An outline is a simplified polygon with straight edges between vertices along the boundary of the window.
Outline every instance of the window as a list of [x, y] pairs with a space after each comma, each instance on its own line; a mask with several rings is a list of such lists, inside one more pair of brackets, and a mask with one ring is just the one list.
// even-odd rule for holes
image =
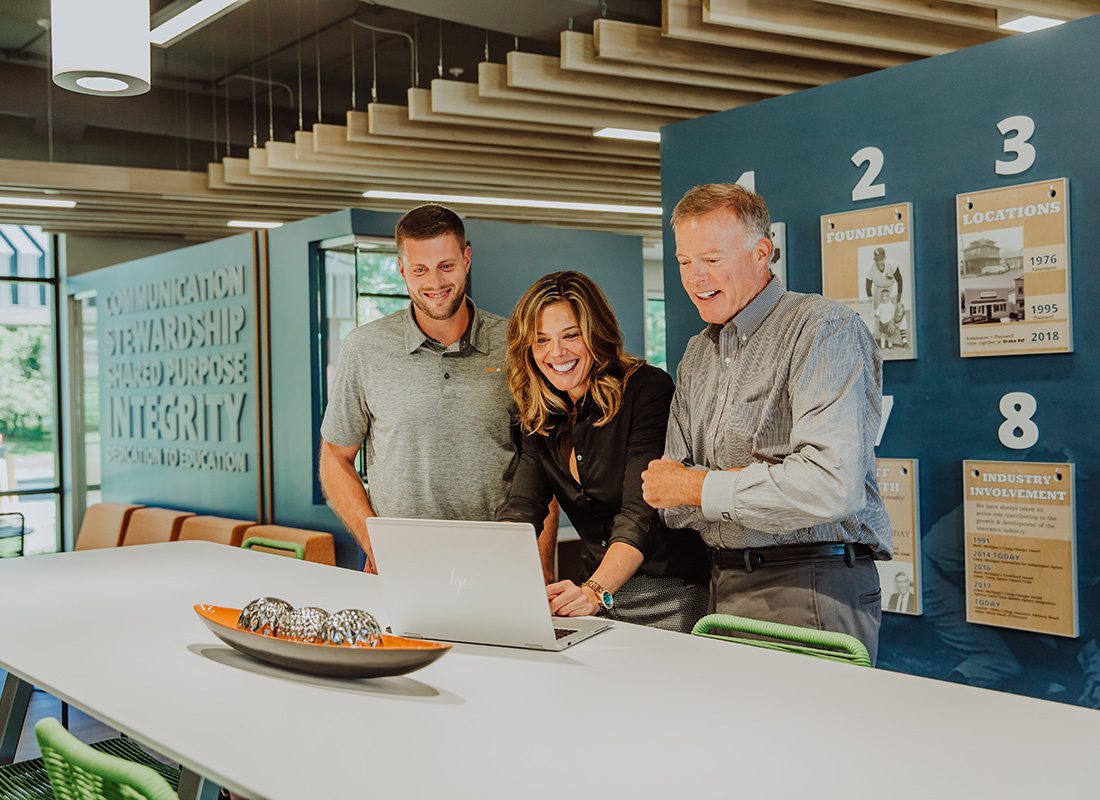
[[646, 297], [645, 320], [645, 336], [646, 358], [649, 363], [667, 371], [666, 337], [665, 324], [665, 303], [663, 295], [652, 293]]
[[[0, 223], [0, 515], [0, 537], [21, 521], [26, 525], [22, 551], [29, 554], [55, 552], [59, 545], [59, 516], [60, 498], [57, 391], [59, 368], [57, 349], [57, 290], [51, 237], [36, 227]], [[0, 556], [8, 551], [13, 539], [0, 539]]]
[[[325, 309], [320, 324], [320, 366], [324, 376], [320, 383], [319, 407], [322, 414], [327, 402], [341, 348], [345, 339], [358, 326], [404, 309], [410, 300], [399, 271], [396, 247], [392, 241], [355, 236], [322, 242], [320, 252], [321, 275], [318, 284], [323, 296], [319, 308]], [[364, 452], [360, 451], [357, 465], [360, 475], [365, 479], [367, 466]], [[323, 502], [318, 482], [315, 488], [315, 502]]]

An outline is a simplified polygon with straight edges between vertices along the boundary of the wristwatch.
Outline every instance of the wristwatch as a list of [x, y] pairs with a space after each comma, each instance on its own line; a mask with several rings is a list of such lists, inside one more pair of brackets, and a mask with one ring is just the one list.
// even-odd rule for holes
[[585, 581], [583, 585], [589, 587], [596, 595], [599, 606], [601, 610], [606, 611], [612, 609], [614, 605], [614, 598], [611, 592], [604, 589], [599, 583], [592, 579]]

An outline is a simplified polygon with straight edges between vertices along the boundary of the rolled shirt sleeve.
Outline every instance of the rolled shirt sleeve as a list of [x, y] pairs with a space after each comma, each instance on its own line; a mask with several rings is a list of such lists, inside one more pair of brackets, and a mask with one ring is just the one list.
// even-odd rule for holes
[[788, 387], [792, 414], [791, 453], [777, 463], [753, 462], [738, 471], [710, 472], [704, 482], [701, 513], [708, 522], [731, 521], [745, 528], [776, 533], [832, 522], [856, 514], [865, 504], [865, 480], [867, 472], [868, 431], [877, 431], [881, 410], [880, 360], [869, 332], [857, 317], [827, 319], [795, 347]]

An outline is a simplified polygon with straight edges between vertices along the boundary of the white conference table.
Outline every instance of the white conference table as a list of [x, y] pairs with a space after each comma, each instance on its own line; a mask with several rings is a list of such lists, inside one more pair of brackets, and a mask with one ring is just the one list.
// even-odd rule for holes
[[526, 798], [568, 795], [600, 799], [649, 797], [842, 798], [1078, 798], [1098, 796], [1095, 760], [1100, 754], [1100, 712], [623, 624], [559, 654], [459, 644], [438, 662], [408, 676], [373, 680], [341, 680], [302, 675], [252, 661], [218, 642], [191, 609], [198, 601], [236, 607], [261, 594], [328, 608], [359, 607], [382, 612], [381, 578], [199, 541], [0, 560], [0, 666], [180, 762], [185, 768], [236, 791], [267, 800], [368, 797]]

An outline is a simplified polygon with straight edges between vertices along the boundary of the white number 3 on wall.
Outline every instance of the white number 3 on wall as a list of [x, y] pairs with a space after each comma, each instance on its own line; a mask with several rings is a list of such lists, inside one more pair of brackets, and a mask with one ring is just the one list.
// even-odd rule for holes
[[997, 126], [999, 132], [1007, 137], [1003, 142], [1004, 153], [1016, 155], [1012, 160], [996, 160], [995, 165], [996, 174], [1003, 175], [1014, 175], [1024, 172], [1033, 165], [1036, 157], [1036, 149], [1029, 141], [1035, 130], [1035, 122], [1030, 116], [1018, 115], [1006, 118], [1000, 121]]

